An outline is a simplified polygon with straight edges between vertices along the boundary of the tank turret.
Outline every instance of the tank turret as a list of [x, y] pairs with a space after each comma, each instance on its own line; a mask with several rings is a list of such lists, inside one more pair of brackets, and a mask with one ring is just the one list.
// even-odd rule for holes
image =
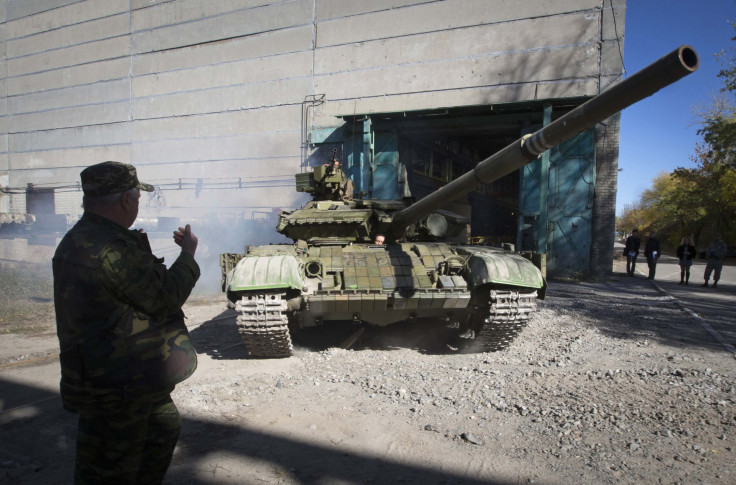
[[[283, 211], [279, 216], [277, 231], [296, 241], [302, 240], [312, 244], [337, 243], [368, 243], [374, 240], [376, 234], [384, 234], [389, 230], [395, 214], [411, 205], [412, 200], [388, 200], [354, 199], [352, 183], [345, 175], [337, 158], [335, 149], [329, 162], [315, 167], [312, 171], [296, 174], [296, 191], [310, 193], [314, 199], [300, 209]], [[457, 236], [469, 223], [469, 218], [444, 210], [435, 210], [423, 217], [412, 222], [410, 229], [403, 232], [402, 237], [406, 240], [417, 240], [434, 241]]]
[[[249, 353], [259, 357], [284, 357], [292, 354], [291, 331], [332, 321], [381, 326], [407, 321], [421, 321], [428, 326], [440, 324], [453, 330], [448, 338], [448, 348], [476, 352], [505, 349], [526, 324], [538, 298], [544, 298], [546, 283], [540, 270], [527, 258], [504, 248], [441, 242], [467, 225], [467, 218], [440, 209], [448, 202], [457, 200], [483, 184], [489, 184], [535, 160], [540, 154], [699, 68], [697, 54], [690, 46], [682, 46], [646, 68], [595, 97], [536, 132], [522, 138], [484, 160], [472, 170], [419, 201], [397, 200], [362, 200], [353, 197], [352, 183], [342, 170], [335, 153], [328, 163], [296, 176], [297, 190], [312, 194], [313, 199], [302, 208], [281, 213], [277, 230], [295, 241], [291, 244], [246, 247], [245, 254], [222, 254], [223, 288], [238, 313], [238, 327]], [[376, 242], [378, 234], [385, 235], [385, 244]]]

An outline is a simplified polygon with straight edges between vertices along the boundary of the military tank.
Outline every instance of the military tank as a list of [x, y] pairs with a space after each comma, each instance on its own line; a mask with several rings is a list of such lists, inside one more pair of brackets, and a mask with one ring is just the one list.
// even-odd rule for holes
[[276, 230], [293, 240], [293, 244], [246, 246], [245, 254], [222, 253], [223, 290], [236, 310], [239, 331], [250, 354], [257, 357], [287, 357], [293, 354], [291, 331], [335, 322], [383, 326], [409, 321], [441, 323], [454, 330], [449, 337], [458, 349], [469, 352], [495, 351], [507, 347], [527, 323], [538, 299], [545, 297], [546, 283], [536, 259], [503, 248], [443, 242], [456, 235], [467, 225], [467, 219], [441, 209], [447, 202], [457, 200], [482, 184], [489, 184], [529, 163], [545, 151], [698, 69], [699, 59], [692, 47], [683, 45], [666, 56], [595, 97], [536, 132], [523, 137], [483, 161], [472, 170], [415, 203], [408, 200], [369, 200], [353, 198], [352, 185], [334, 155], [331, 162], [296, 176], [296, 190], [312, 194], [313, 199], [300, 209], [281, 212]]

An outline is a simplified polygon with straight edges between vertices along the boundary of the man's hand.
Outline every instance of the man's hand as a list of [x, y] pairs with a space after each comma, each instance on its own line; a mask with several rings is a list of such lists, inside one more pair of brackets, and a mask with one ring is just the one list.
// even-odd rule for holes
[[182, 248], [182, 252], [186, 252], [194, 256], [195, 254], [198, 242], [198, 238], [191, 232], [191, 228], [188, 223], [184, 228], [180, 227], [175, 231], [173, 233], [174, 242]]

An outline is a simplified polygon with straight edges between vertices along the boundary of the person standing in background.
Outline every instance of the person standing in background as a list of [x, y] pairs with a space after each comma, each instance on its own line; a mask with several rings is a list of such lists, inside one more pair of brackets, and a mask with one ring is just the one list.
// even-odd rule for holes
[[692, 244], [692, 240], [688, 235], [682, 238], [680, 245], [677, 247], [677, 256], [679, 261], [679, 265], [681, 269], [680, 280], [679, 284], [683, 284], [687, 285], [690, 277], [690, 267], [692, 266], [692, 262], [697, 253], [696, 248]]
[[711, 272], [714, 272], [714, 279], [712, 287], [716, 288], [720, 277], [724, 259], [725, 259], [727, 251], [727, 246], [720, 233], [716, 233], [714, 241], [710, 243], [706, 251], [707, 262], [704, 274], [704, 281], [703, 287], [708, 287], [708, 282], [710, 278]]
[[655, 237], [655, 233], [653, 232], [649, 232], [649, 236], [645, 245], [645, 255], [649, 269], [648, 279], [653, 280], [655, 276], [656, 270], [656, 265], [658, 260], [661, 255], [659, 241]]
[[627, 274], [632, 277], [634, 276], [636, 261], [639, 253], [640, 243], [640, 239], [638, 233], [638, 229], [633, 229], [632, 234], [627, 238], [625, 243], [624, 254], [627, 259]]

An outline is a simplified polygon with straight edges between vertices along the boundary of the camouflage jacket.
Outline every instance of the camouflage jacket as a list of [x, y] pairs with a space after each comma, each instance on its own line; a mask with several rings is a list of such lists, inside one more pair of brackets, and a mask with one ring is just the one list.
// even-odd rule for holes
[[53, 259], [54, 293], [58, 337], [60, 343], [61, 391], [65, 409], [77, 412], [91, 411], [107, 403], [148, 392], [170, 392], [174, 384], [188, 377], [196, 367], [196, 354], [190, 342], [181, 309], [200, 275], [199, 267], [190, 254], [182, 252], [168, 270], [161, 259], [153, 255], [146, 235], [123, 227], [101, 216], [86, 212], [79, 222], [67, 233], [58, 246]]
[[710, 243], [707, 249], [707, 257], [709, 258], [721, 260], [724, 259], [727, 253], [727, 246], [724, 240], [720, 239], [721, 240], [714, 241]]

